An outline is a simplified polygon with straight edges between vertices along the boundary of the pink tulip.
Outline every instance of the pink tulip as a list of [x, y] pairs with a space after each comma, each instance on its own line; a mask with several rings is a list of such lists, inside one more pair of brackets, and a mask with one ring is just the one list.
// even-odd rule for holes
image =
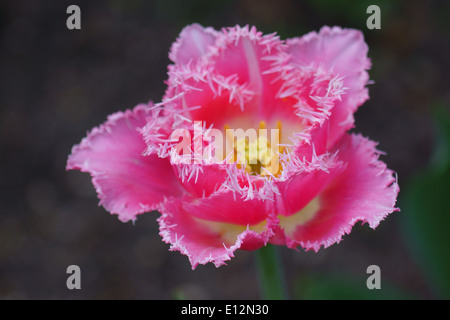
[[[269, 243], [316, 251], [340, 241], [358, 221], [367, 222], [373, 229], [390, 213], [398, 210], [395, 205], [399, 188], [394, 174], [379, 158], [376, 143], [356, 134], [349, 134], [348, 130], [354, 127], [354, 111], [368, 99], [367, 81], [370, 62], [367, 56], [368, 48], [359, 30], [323, 27], [320, 31], [284, 41], [274, 34], [264, 35], [253, 28], [236, 26], [218, 31], [195, 24], [185, 27], [171, 49], [166, 93], [160, 104], [139, 105], [132, 110], [111, 115], [103, 125], [94, 129], [74, 148], [68, 160], [67, 169], [77, 169], [91, 174], [93, 183], [104, 208], [124, 221], [135, 220], [137, 215], [154, 210], [161, 212], [158, 220], [163, 241], [171, 244], [170, 250], [176, 250], [189, 257], [192, 268], [211, 261], [218, 267], [232, 258], [236, 249], [255, 250]], [[269, 137], [235, 141], [226, 130], [262, 130], [279, 133], [276, 142]], [[211, 131], [223, 137], [223, 142], [217, 137], [211, 144]], [[188, 144], [179, 143], [185, 137]], [[212, 155], [213, 161], [204, 154]]]

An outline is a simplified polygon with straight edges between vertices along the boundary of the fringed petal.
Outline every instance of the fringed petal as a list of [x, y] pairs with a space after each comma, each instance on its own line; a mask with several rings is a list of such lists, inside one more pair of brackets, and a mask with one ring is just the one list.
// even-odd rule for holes
[[203, 56], [207, 53], [210, 46], [213, 46], [216, 40], [217, 32], [212, 28], [204, 28], [198, 24], [193, 24], [184, 28], [181, 32], [178, 39], [172, 46], [169, 57], [174, 63], [181, 65], [190, 63], [195, 64]]
[[156, 155], [142, 156], [146, 146], [138, 130], [145, 125], [147, 117], [151, 115], [148, 105], [139, 105], [133, 109], [116, 113], [109, 116], [106, 122], [100, 126], [95, 128], [83, 139], [79, 145], [74, 146], [67, 162], [67, 170], [79, 170], [90, 173], [101, 204], [108, 211], [113, 214], [117, 214], [122, 221], [135, 220], [136, 215], [156, 209], [158, 204], [166, 197], [181, 195], [181, 190], [168, 160], [160, 158]]
[[342, 29], [338, 27], [323, 27], [319, 33], [311, 32], [300, 38], [287, 39], [287, 51], [292, 57], [291, 63], [305, 67], [305, 66], [313, 68], [322, 67], [331, 72], [342, 79], [345, 92], [342, 96], [341, 101], [338, 101], [333, 109], [330, 121], [328, 146], [330, 147], [334, 145], [346, 131], [353, 127], [354, 120], [353, 115], [357, 108], [361, 105], [369, 98], [366, 86], [370, 77], [367, 72], [371, 65], [369, 58], [367, 57], [368, 47], [364, 40], [363, 32], [352, 29]]
[[[371, 228], [375, 228], [386, 216], [395, 211], [400, 211], [395, 206], [397, 196], [399, 189], [394, 173], [386, 167], [385, 163], [378, 160], [379, 152], [375, 149], [376, 143], [358, 135], [345, 135], [336, 145], [335, 150], [339, 149], [339, 160], [345, 163], [345, 169], [331, 179], [327, 186], [297, 213], [286, 218], [280, 216], [280, 225], [273, 240], [276, 243], [284, 243], [289, 247], [295, 248], [299, 245], [306, 249], [318, 251], [322, 246], [326, 247], [341, 241], [342, 237], [350, 232], [354, 224], [358, 221], [367, 222]], [[329, 172], [333, 175], [333, 169]]]
[[[223, 265], [234, 256], [234, 252], [238, 249], [251, 250], [255, 250], [266, 244], [272, 234], [273, 222], [267, 221], [254, 225], [241, 225], [231, 224], [203, 219], [196, 216], [198, 212], [195, 205], [189, 206], [183, 200], [175, 199], [163, 203], [160, 210], [162, 214], [158, 221], [160, 225], [160, 234], [165, 242], [171, 244], [170, 251], [178, 251], [188, 257], [193, 270], [200, 264], [205, 264], [211, 262], [217, 267]], [[217, 209], [223, 208], [223, 212], [227, 209], [231, 210], [236, 209], [231, 205], [222, 203], [214, 202]], [[238, 213], [245, 215], [247, 211], [242, 211]]]

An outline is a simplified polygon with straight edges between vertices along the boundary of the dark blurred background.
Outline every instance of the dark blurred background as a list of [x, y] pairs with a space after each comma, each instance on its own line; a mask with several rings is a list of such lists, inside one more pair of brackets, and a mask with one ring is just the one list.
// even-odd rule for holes
[[[253, 252], [239, 251], [227, 265], [217, 269], [211, 264], [192, 270], [187, 258], [179, 253], [170, 252], [159, 236], [155, 212], [140, 216], [135, 224], [123, 223], [100, 207], [88, 173], [65, 172], [65, 163], [72, 146], [80, 141], [91, 128], [103, 122], [108, 114], [151, 100], [159, 101], [164, 94], [169, 48], [183, 27], [194, 22], [219, 29], [226, 26], [251, 24], [265, 33], [277, 32], [283, 39], [304, 34], [325, 25], [357, 28], [364, 32], [372, 61], [370, 99], [357, 111], [355, 131], [379, 142], [379, 149], [387, 153], [382, 158], [398, 175], [401, 190], [399, 205], [402, 211], [389, 216], [375, 231], [358, 223], [342, 242], [318, 253], [280, 249], [291, 298], [394, 298], [433, 299], [450, 297], [445, 271], [450, 242], [446, 230], [450, 212], [446, 204], [434, 211], [434, 201], [421, 212], [407, 195], [411, 185], [423, 185], [417, 175], [429, 169], [431, 160], [439, 140], [432, 114], [437, 105], [444, 111], [450, 106], [450, 1], [437, 1], [251, 0], [203, 0], [23, 1], [3, 1], [0, 8], [0, 299], [172, 299], [176, 298], [233, 299], [256, 299], [260, 298]], [[375, 292], [366, 289], [367, 267], [373, 264], [380, 266], [382, 289]], [[80, 266], [82, 290], [66, 289], [66, 268], [73, 264]], [[81, 7], [81, 30], [68, 30], [66, 9], [71, 3]], [[381, 30], [368, 30], [366, 7], [376, 3], [381, 9]], [[426, 221], [439, 224], [444, 229], [435, 242], [427, 236], [436, 232]], [[450, 192], [441, 172], [435, 176], [442, 181], [438, 193], [446, 197]], [[419, 193], [409, 197], [421, 201], [423, 195]], [[437, 185], [433, 180], [427, 190]]]

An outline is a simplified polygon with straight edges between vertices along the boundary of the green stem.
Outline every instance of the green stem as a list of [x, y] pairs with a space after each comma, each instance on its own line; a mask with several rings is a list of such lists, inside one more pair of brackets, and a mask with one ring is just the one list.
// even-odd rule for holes
[[268, 300], [282, 300], [287, 298], [287, 291], [279, 253], [276, 246], [268, 244], [267, 246], [255, 251], [256, 259], [256, 264], [259, 277], [259, 281], [262, 298]]

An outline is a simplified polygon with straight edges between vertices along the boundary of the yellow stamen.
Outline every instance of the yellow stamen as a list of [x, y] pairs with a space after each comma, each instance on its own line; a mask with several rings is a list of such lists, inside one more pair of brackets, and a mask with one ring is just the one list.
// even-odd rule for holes
[[233, 161], [237, 161], [238, 168], [244, 167], [248, 173], [256, 175], [272, 175], [277, 176], [281, 173], [279, 161], [279, 153], [284, 153], [284, 147], [278, 145], [280, 141], [281, 130], [282, 126], [281, 121], [277, 121], [277, 132], [272, 130], [271, 134], [277, 134], [277, 137], [271, 137], [270, 142], [267, 138], [266, 121], [260, 121], [259, 126], [259, 132], [255, 139], [251, 140], [249, 136], [237, 137], [236, 143], [234, 143], [234, 136], [228, 125], [225, 125], [227, 139], [233, 147], [234, 151]]
[[282, 124], [280, 120], [278, 120], [277, 123], [277, 127], [279, 134], [279, 141], [281, 141], [282, 137], [282, 132], [281, 127], [282, 129]]

